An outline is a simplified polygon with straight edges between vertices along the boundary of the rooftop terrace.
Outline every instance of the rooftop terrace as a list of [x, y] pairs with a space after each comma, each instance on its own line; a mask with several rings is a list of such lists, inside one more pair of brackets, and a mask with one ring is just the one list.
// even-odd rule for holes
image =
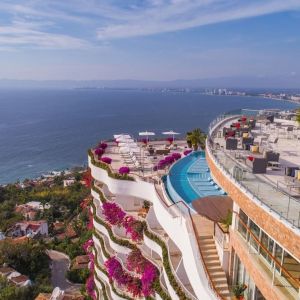
[[275, 118], [269, 116], [274, 114], [269, 113], [266, 115], [257, 115], [243, 118], [241, 114], [225, 115], [214, 122], [210, 129], [210, 136], [208, 144], [209, 149], [217, 161], [228, 174], [235, 181], [273, 211], [277, 213], [280, 217], [286, 220], [294, 227], [300, 228], [300, 176], [297, 169], [300, 165], [300, 128], [295, 121], [283, 119], [284, 114], [276, 113]]

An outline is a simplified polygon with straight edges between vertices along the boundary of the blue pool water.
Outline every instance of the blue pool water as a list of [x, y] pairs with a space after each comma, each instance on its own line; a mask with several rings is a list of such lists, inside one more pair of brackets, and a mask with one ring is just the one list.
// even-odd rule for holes
[[205, 151], [196, 151], [185, 157], [173, 165], [165, 181], [165, 185], [168, 193], [172, 200], [176, 202], [181, 199], [190, 204], [193, 200], [204, 197], [212, 195], [224, 195], [225, 193], [213, 180], [210, 173], [205, 156]]

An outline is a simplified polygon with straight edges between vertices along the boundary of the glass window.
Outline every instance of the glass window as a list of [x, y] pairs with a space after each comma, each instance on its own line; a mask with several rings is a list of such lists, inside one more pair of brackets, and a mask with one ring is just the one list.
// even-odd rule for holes
[[271, 265], [272, 260], [270, 256], [273, 252], [273, 247], [274, 243], [272, 239], [263, 231], [261, 231], [261, 243], [264, 248], [261, 247], [260, 249], [260, 253]]
[[[275, 244], [275, 250], [274, 255], [278, 263], [281, 264], [283, 251], [281, 247], [277, 244]], [[276, 266], [277, 271], [280, 271], [280, 268], [277, 263]]]
[[286, 271], [282, 271], [282, 275], [297, 291], [298, 287], [297, 281], [298, 283], [298, 278], [300, 278], [300, 263], [293, 257], [288, 253], [285, 251], [284, 250], [283, 257], [283, 266]]
[[259, 247], [257, 240], [259, 240], [260, 230], [260, 229], [251, 219], [250, 222], [250, 231], [251, 231], [253, 235], [250, 236], [250, 243], [255, 250], [258, 251], [258, 245]]
[[240, 209], [239, 216], [241, 218], [238, 218], [238, 230], [245, 239], [247, 238], [247, 231], [246, 227], [248, 222], [248, 216], [241, 210]]

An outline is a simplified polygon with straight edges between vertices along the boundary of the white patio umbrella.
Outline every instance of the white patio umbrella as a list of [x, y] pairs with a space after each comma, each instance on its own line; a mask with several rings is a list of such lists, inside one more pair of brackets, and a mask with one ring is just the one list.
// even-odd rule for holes
[[115, 140], [116, 139], [121, 138], [131, 138], [131, 136], [127, 134], [118, 134], [114, 135]]
[[133, 142], [134, 140], [132, 138], [120, 137], [121, 138], [117, 138], [116, 141], [119, 142]]
[[153, 132], [145, 131], [143, 132], [139, 132], [139, 136], [146, 136], [147, 138], [147, 142], [149, 139], [148, 137], [150, 136], [154, 136], [156, 134]]
[[163, 132], [162, 133], [162, 134], [167, 135], [171, 135], [173, 138], [173, 143], [174, 141], [174, 136], [177, 135], [181, 134], [172, 130], [169, 131]]
[[125, 146], [131, 147], [136, 146], [136, 142], [135, 144], [132, 140], [132, 142], [119, 142], [118, 145], [120, 147], [127, 147]]

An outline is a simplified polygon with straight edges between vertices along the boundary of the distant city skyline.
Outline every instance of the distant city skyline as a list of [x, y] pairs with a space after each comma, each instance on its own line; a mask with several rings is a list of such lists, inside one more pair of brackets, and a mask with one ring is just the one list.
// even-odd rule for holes
[[250, 78], [249, 86], [254, 85], [261, 78], [267, 78], [267, 83], [276, 85], [282, 81], [284, 87], [290, 81], [294, 87], [300, 86], [300, 38], [299, 34], [300, 22], [300, 0], [241, 1], [235, 0], [201, 0], [197, 1], [187, 0], [131, 0], [127, 1], [115, 0], [87, 0], [83, 1], [75, 0], [35, 0], [31, 1], [3, 0], [0, 4], [0, 78], [35, 80], [103, 80], [129, 79], [162, 81], [161, 80], [231, 78]]

